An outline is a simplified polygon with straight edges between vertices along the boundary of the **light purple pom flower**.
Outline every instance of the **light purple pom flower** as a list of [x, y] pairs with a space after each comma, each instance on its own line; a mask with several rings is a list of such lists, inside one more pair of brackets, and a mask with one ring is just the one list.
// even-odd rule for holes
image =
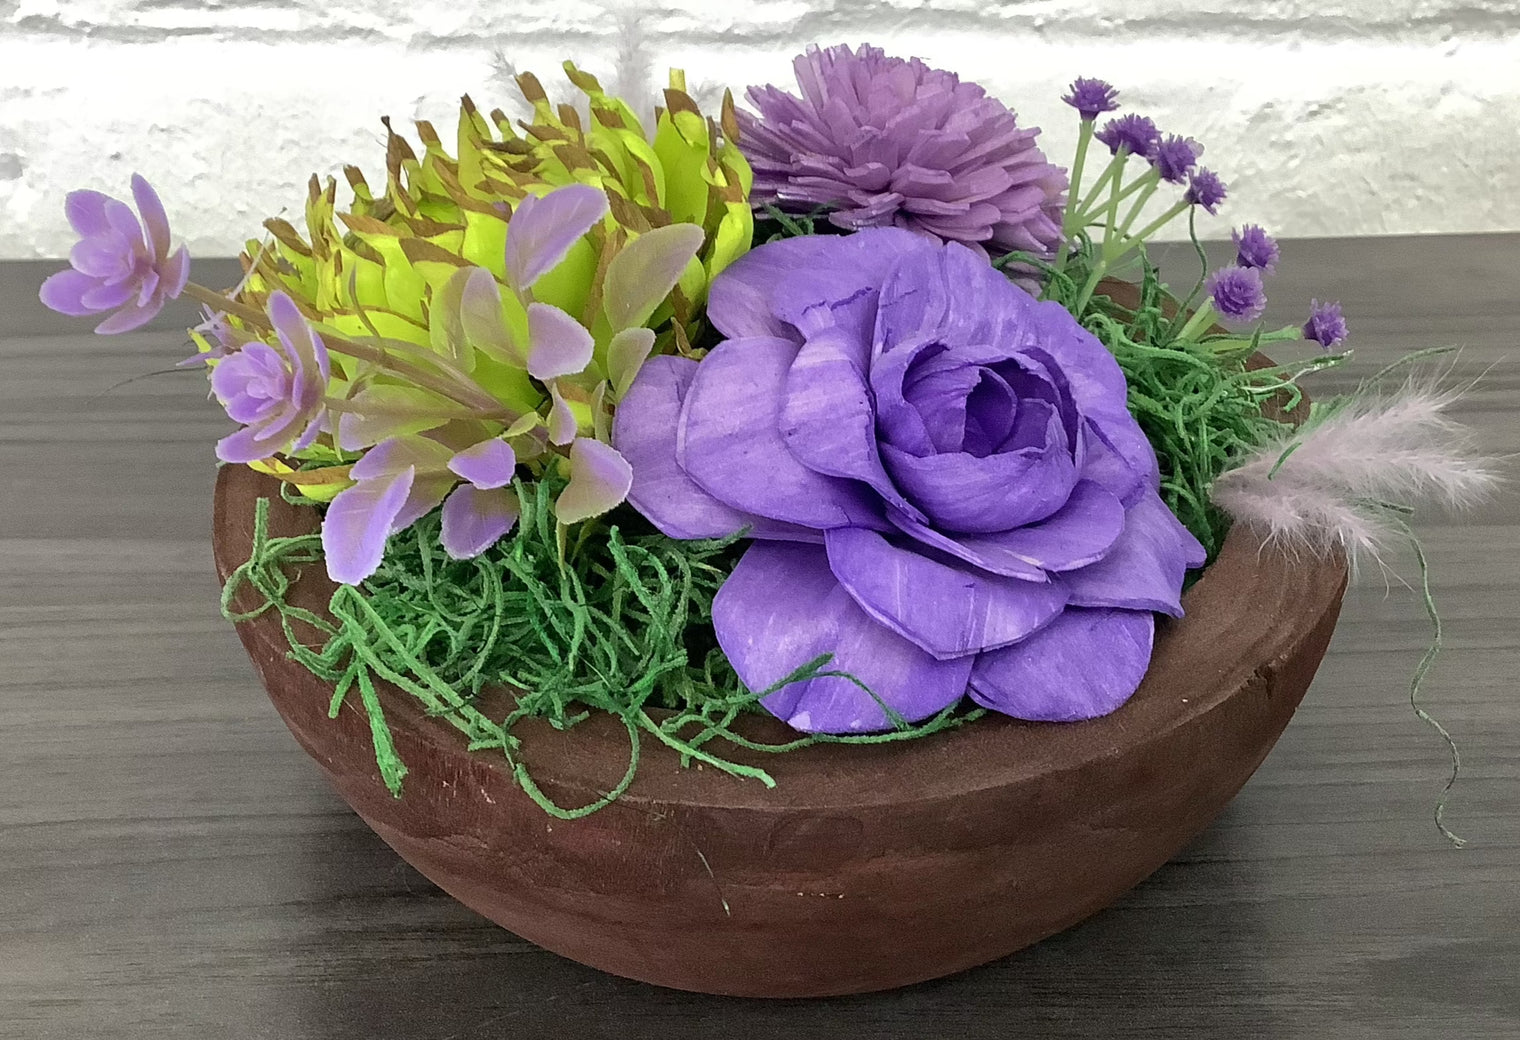
[[297, 452], [312, 444], [326, 415], [324, 398], [331, 374], [327, 349], [286, 294], [274, 291], [269, 298], [268, 313], [275, 332], [276, 345], [252, 341], [219, 360], [211, 376], [211, 389], [233, 420], [243, 424], [243, 428], [217, 442], [217, 456], [225, 462], [246, 463], [264, 459], [278, 452]]
[[1198, 158], [1203, 154], [1203, 146], [1194, 140], [1175, 135], [1167, 135], [1158, 146], [1153, 162], [1162, 180], [1176, 184], [1186, 181], [1190, 172], [1195, 168]]
[[1226, 186], [1214, 171], [1199, 167], [1190, 175], [1188, 188], [1184, 197], [1188, 203], [1201, 206], [1210, 214], [1214, 214], [1227, 195]]
[[1061, 98], [1063, 102], [1077, 109], [1081, 119], [1088, 121], [1094, 120], [1098, 115], [1117, 109], [1117, 90], [1105, 81], [1094, 78], [1077, 77], [1070, 86], [1069, 93]]
[[1266, 301], [1260, 270], [1254, 268], [1230, 266], [1215, 271], [1205, 281], [1205, 290], [1221, 318], [1228, 323], [1248, 324], [1259, 319], [1265, 309]]
[[96, 191], [80, 190], [69, 193], [65, 201], [65, 215], [80, 238], [70, 252], [71, 269], [52, 274], [41, 286], [39, 297], [48, 308], [73, 317], [115, 311], [95, 328], [98, 334], [130, 332], [150, 322], [168, 300], [179, 296], [189, 275], [189, 255], [183, 247], [170, 255], [171, 236], [167, 217], [157, 194], [141, 176], [134, 174], [130, 183], [142, 222], [127, 204]]
[[1343, 316], [1340, 304], [1328, 302], [1321, 304], [1317, 299], [1312, 301], [1310, 315], [1303, 329], [1305, 339], [1316, 342], [1326, 349], [1333, 348], [1344, 342], [1348, 335], [1348, 328]]
[[[748, 687], [764, 690], [822, 653], [907, 720], [923, 719], [970, 694], [977, 702], [1020, 719], [1073, 720], [1107, 714], [1131, 696], [1148, 666], [1156, 611], [1178, 615], [1184, 571], [1203, 562], [1203, 549], [1162, 503], [1155, 453], [1126, 406], [1126, 380], [1109, 351], [1057, 303], [1036, 301], [971, 250], [883, 227], [847, 236], [802, 236], [759, 247], [737, 261], [712, 283], [708, 315], [726, 339], [701, 360], [663, 355], [646, 362], [617, 410], [612, 440], [634, 470], [628, 500], [670, 538], [703, 538], [749, 529], [754, 541], [714, 600], [713, 623], [722, 649]], [[885, 729], [890, 719], [877, 701], [845, 678], [823, 676], [785, 685], [762, 703], [799, 730], [843, 733]]]
[[1094, 136], [1116, 154], [1122, 146], [1130, 154], [1137, 155], [1149, 160], [1154, 159], [1161, 142], [1161, 135], [1152, 119], [1135, 114], [1127, 114], [1108, 121]]
[[739, 111], [740, 144], [755, 172], [752, 202], [800, 212], [827, 205], [829, 222], [846, 229], [895, 226], [944, 240], [979, 244], [996, 254], [1018, 249], [1047, 255], [1059, 241], [1067, 180], [1063, 169], [1050, 163], [1035, 144], [1039, 129], [1019, 127], [1014, 114], [980, 87], [914, 59], [887, 57], [879, 48], [838, 46], [824, 50], [812, 48], [794, 60], [801, 98], [773, 86], [753, 87], [746, 94], [760, 115]]
[[1274, 273], [1280, 253], [1277, 242], [1260, 226], [1247, 224], [1238, 231], [1232, 231], [1232, 239], [1237, 248], [1237, 262], [1239, 266], [1259, 269], [1268, 274]]

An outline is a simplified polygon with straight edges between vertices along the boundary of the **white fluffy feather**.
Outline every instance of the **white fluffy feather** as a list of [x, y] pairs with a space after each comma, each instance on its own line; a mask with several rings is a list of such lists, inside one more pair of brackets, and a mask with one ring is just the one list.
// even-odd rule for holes
[[1454, 511], [1474, 504], [1491, 493], [1498, 479], [1493, 460], [1480, 454], [1469, 431], [1447, 414], [1464, 391], [1438, 388], [1438, 377], [1412, 378], [1390, 396], [1366, 391], [1331, 405], [1303, 426], [1267, 443], [1215, 480], [1211, 499], [1237, 521], [1257, 527], [1266, 542], [1292, 553], [1304, 551], [1320, 555], [1334, 549], [1378, 559], [1384, 542], [1399, 532], [1403, 511], [1431, 505]]

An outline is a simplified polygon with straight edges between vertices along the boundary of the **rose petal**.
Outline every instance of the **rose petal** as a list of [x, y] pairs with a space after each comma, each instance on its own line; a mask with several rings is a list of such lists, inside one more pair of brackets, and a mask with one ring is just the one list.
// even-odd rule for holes
[[967, 543], [976, 542], [983, 544], [995, 540], [997, 536], [949, 535], [917, 522], [893, 509], [887, 509], [888, 520], [901, 531], [930, 548], [971, 564], [989, 573], [1038, 583], [1048, 582], [1051, 578], [1042, 568], [1004, 551], [994, 544], [988, 549], [974, 549]]
[[559, 264], [573, 245], [604, 217], [609, 208], [604, 191], [588, 185], [573, 184], [556, 189], [541, 197], [528, 195], [516, 207], [509, 222], [505, 247], [505, 265], [508, 278], [518, 290], [526, 290], [541, 276]]
[[[846, 672], [867, 685], [875, 696], [909, 721], [918, 721], [957, 702], [964, 694], [973, 657], [941, 662], [865, 615], [831, 573], [822, 548], [791, 543], [756, 543], [747, 551], [714, 599], [713, 622], [720, 646], [745, 684], [754, 690], [765, 690], [825, 652], [834, 656], [824, 670]], [[763, 698], [762, 705], [798, 730], [844, 734], [890, 728], [888, 715], [872, 696], [846, 678], [827, 676], [790, 684]]]
[[711, 351], [698, 367], [684, 402], [677, 442], [677, 459], [690, 477], [708, 492], [735, 509], [817, 529], [844, 526], [884, 526], [879, 507], [860, 484], [814, 472], [790, 453], [780, 429], [786, 377], [800, 349], [786, 340], [767, 338], [727, 340]]
[[[897, 228], [871, 228], [846, 236], [802, 236], [765, 244], [739, 258], [714, 280], [709, 292], [708, 315], [715, 327], [729, 338], [762, 337], [799, 338], [790, 322], [826, 299], [840, 299], [849, 284], [878, 288], [901, 256], [936, 249], [935, 245], [922, 237]], [[820, 281], [821, 293], [798, 296], [796, 276], [800, 272], [827, 272], [828, 282]], [[852, 276], [849, 283], [841, 282], [839, 275]], [[790, 296], [777, 291], [786, 284]]]
[[[980, 458], [961, 452], [917, 457], [886, 443], [881, 446], [884, 464], [899, 488], [942, 530], [967, 533], [988, 533], [1009, 530], [1045, 519], [1064, 505], [1076, 483], [1077, 473], [1069, 451], [1027, 449]], [[1051, 418], [1052, 430], [1059, 428], [1057, 419]]]
[[575, 440], [570, 449], [570, 481], [555, 502], [555, 511], [560, 524], [573, 524], [605, 513], [624, 501], [632, 482], [632, 469], [622, 455], [611, 446], [590, 438], [581, 437]]
[[752, 538], [819, 539], [815, 532], [736, 510], [712, 497], [689, 477], [676, 460], [677, 429], [682, 405], [699, 363], [689, 358], [664, 355], [652, 358], [644, 365], [615, 413], [612, 442], [633, 468], [633, 481], [627, 499], [666, 536], [679, 539], [724, 537], [749, 526]]
[[528, 305], [529, 345], [527, 368], [532, 376], [546, 382], [558, 377], [580, 374], [592, 360], [594, 342], [590, 332], [569, 314], [557, 307], [535, 302]]
[[414, 471], [410, 467], [376, 480], [362, 480], [339, 493], [329, 505], [322, 526], [321, 537], [328, 574], [337, 583], [355, 585], [374, 573], [382, 561], [386, 540], [392, 531], [396, 517], [411, 492]]
[[871, 395], [862, 368], [867, 346], [836, 327], [818, 332], [804, 343], [787, 372], [780, 426], [784, 443], [792, 456], [814, 472], [862, 481], [905, 514], [922, 523], [927, 518], [899, 492], [884, 469], [876, 445], [876, 426]]
[[1188, 566], [1203, 562], [1203, 548], [1181, 524], [1155, 492], [1148, 490], [1126, 513], [1124, 531], [1100, 561], [1061, 575], [1070, 588], [1073, 606], [1122, 608], [1129, 610], [1157, 611], [1175, 616], [1183, 615], [1180, 599], [1183, 577]]
[[492, 438], [456, 453], [448, 462], [448, 469], [477, 488], [483, 490], [502, 488], [511, 483], [517, 462], [515, 453], [510, 444], [498, 438]]
[[868, 615], [937, 657], [943, 659], [1008, 645], [1028, 636], [1060, 612], [1067, 602], [1067, 591], [1059, 582], [1037, 583], [989, 574], [950, 560], [936, 560], [915, 547], [894, 544], [880, 534], [855, 527], [826, 531], [825, 539], [830, 567], [838, 580]]
[[1064, 572], [1093, 564], [1109, 552], [1120, 537], [1126, 525], [1126, 512], [1119, 499], [1093, 481], [1079, 481], [1063, 508], [1044, 520], [1009, 531], [984, 535], [962, 535], [955, 538], [984, 568], [1003, 573], [998, 565], [1018, 561], [1038, 567], [1043, 571]]
[[520, 507], [516, 494], [505, 488], [482, 489], [465, 483], [454, 489], [444, 503], [441, 514], [440, 541], [448, 555], [455, 559], [467, 559], [477, 556], [495, 543], [511, 529], [519, 514]]
[[1143, 679], [1152, 653], [1154, 615], [1147, 611], [1070, 609], [1028, 638], [1012, 646], [979, 655], [970, 679], [972, 699], [985, 707], [1023, 720], [1056, 722], [1089, 719], [1109, 714], [1128, 700]]

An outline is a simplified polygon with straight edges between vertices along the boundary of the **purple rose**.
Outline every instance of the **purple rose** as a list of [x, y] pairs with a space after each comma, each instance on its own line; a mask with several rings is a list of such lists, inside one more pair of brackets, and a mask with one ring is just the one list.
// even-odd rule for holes
[[964, 245], [937, 245], [899, 229], [873, 229], [845, 237], [801, 237], [762, 246], [737, 261], [712, 284], [708, 315], [727, 339], [700, 362], [667, 355], [648, 361], [618, 409], [613, 441], [634, 468], [630, 501], [668, 536], [690, 538], [728, 534], [748, 525], [755, 539], [715, 600], [713, 621], [719, 642], [746, 685], [763, 690], [822, 653], [872, 690], [830, 675], [790, 684], [764, 699], [765, 707], [800, 730], [863, 732], [890, 725], [883, 703], [908, 720], [923, 719], [969, 694], [984, 706], [1027, 720], [1075, 720], [1110, 713], [1132, 694], [1148, 666], [1156, 611], [1178, 615], [1184, 570], [1203, 562], [1203, 549], [1160, 500], [1155, 453], [1126, 407], [1126, 381], [1109, 352], [1058, 304], [1037, 302]]

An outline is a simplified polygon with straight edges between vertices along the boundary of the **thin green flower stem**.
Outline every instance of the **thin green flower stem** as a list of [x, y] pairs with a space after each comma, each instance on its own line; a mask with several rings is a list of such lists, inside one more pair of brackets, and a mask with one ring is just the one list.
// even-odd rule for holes
[[1094, 119], [1082, 119], [1079, 131], [1079, 136], [1072, 168], [1067, 205], [1063, 213], [1062, 239], [1053, 265], [1058, 269], [1062, 268], [1069, 253], [1071, 240], [1078, 226], [1076, 222], [1080, 189], [1087, 154], [1093, 134]]
[[514, 421], [521, 416], [521, 412], [510, 409], [440, 357], [429, 356], [426, 363], [406, 357], [391, 346], [375, 346], [358, 342], [324, 331], [319, 333], [328, 349], [360, 361], [371, 363], [469, 409], [474, 413]]
[[1183, 342], [1187, 341], [1198, 329], [1211, 327], [1217, 315], [1211, 299], [1206, 299], [1197, 309], [1174, 337], [1176, 341]]
[[261, 311], [231, 299], [219, 292], [192, 282], [187, 282], [182, 292], [216, 311], [235, 317], [260, 328], [267, 329], [272, 327], [269, 318]]
[[1130, 229], [1147, 203], [1159, 187], [1161, 182], [1159, 171], [1153, 168], [1143, 177], [1137, 180], [1136, 184], [1142, 186], [1138, 197], [1134, 202], [1125, 218], [1120, 224], [1118, 229], [1121, 241], [1129, 237]]
[[1139, 243], [1144, 241], [1178, 216], [1192, 205], [1185, 198], [1172, 206], [1150, 224], [1131, 237], [1132, 242]]
[[1096, 200], [1108, 187], [1111, 179], [1122, 179], [1122, 170], [1130, 154], [1126, 147], [1121, 146], [1111, 159], [1098, 180], [1083, 198], [1077, 212], [1084, 214], [1091, 214]]

